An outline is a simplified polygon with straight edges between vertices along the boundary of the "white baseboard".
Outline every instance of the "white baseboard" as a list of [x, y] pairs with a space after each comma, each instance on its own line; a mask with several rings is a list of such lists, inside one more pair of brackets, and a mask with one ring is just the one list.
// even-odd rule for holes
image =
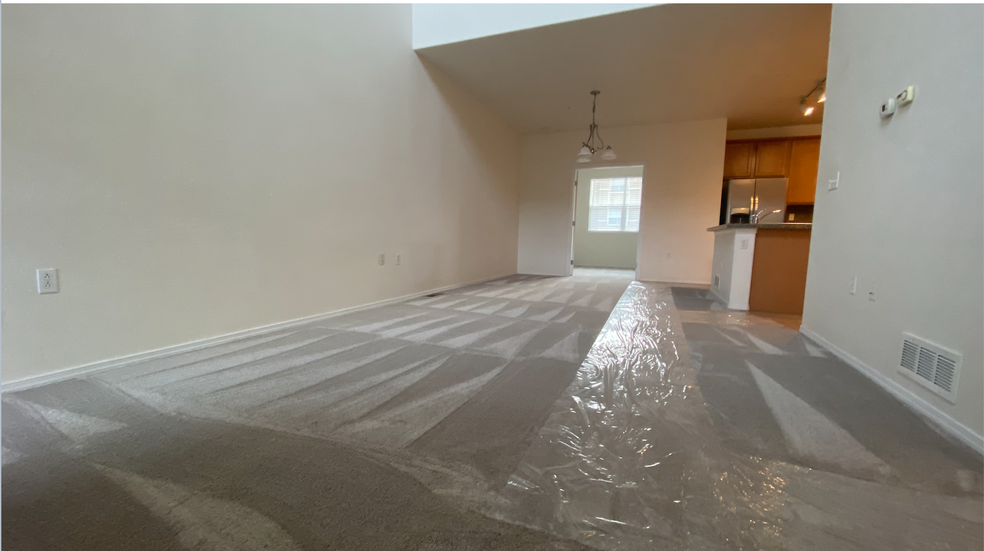
[[984, 436], [980, 435], [954, 419], [935, 406], [888, 377], [872, 368], [828, 341], [809, 328], [801, 325], [799, 332], [829, 351], [864, 375], [917, 413], [927, 418], [934, 425], [937, 430], [946, 435], [955, 438], [984, 456]]
[[119, 367], [129, 363], [160, 358], [191, 351], [228, 342], [322, 320], [358, 311], [408, 300], [429, 294], [482, 283], [509, 276], [513, 273], [428, 290], [316, 315], [276, 323], [153, 350], [100, 361], [21, 379], [0, 385], [0, 392], [16, 392], [100, 371]]
[[677, 280], [669, 281], [659, 280], [637, 279], [641, 282], [652, 283], [659, 283], [669, 285], [679, 284], [682, 285], [698, 285], [711, 287], [711, 282], [708, 280]]
[[576, 269], [580, 268], [587, 269], [598, 269], [611, 270], [632, 271], [636, 271], [637, 267], [624, 267], [602, 266], [574, 265], [572, 266]]

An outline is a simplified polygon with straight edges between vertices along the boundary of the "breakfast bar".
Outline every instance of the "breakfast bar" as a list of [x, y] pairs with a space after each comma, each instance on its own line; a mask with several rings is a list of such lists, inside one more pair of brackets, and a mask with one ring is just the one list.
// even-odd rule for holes
[[712, 280], [710, 292], [729, 309], [788, 314], [802, 314], [812, 223], [747, 224], [743, 223], [730, 223], [709, 228], [715, 235], [714, 252], [712, 266]]

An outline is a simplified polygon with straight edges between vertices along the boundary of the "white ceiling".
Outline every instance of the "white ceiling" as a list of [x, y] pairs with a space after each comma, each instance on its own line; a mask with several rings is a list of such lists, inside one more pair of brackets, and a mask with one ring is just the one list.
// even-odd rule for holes
[[664, 5], [416, 50], [420, 56], [440, 69], [525, 133], [586, 129], [590, 122], [591, 89], [599, 89], [598, 122], [603, 127], [727, 117], [730, 129], [736, 129], [820, 123], [822, 108], [809, 118], [801, 115], [798, 101], [826, 74], [831, 5], [735, 5]]
[[521, 4], [516, 3], [413, 3], [412, 8], [412, 46], [417, 49], [542, 26], [642, 8], [653, 4], [576, 3], [557, 3]]

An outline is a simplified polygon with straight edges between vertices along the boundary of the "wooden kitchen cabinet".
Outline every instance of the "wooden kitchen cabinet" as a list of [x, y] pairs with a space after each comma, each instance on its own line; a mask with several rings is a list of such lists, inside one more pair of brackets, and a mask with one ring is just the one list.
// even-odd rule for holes
[[766, 141], [758, 142], [756, 149], [756, 158], [754, 174], [755, 178], [782, 177], [788, 176], [789, 163], [790, 141], [786, 140], [780, 141]]
[[820, 148], [820, 138], [797, 140], [792, 142], [790, 157], [787, 193], [787, 204], [813, 204], [815, 200]]
[[810, 229], [758, 229], [755, 236], [753, 259], [749, 292], [749, 310], [754, 311], [787, 314], [802, 315], [805, 293], [811, 234]]
[[724, 170], [724, 179], [743, 178], [750, 178], [753, 176], [755, 156], [755, 142], [734, 142], [726, 144]]
[[821, 137], [796, 138], [738, 141], [726, 142], [724, 174], [724, 179], [777, 178], [788, 177], [787, 198], [787, 205], [812, 205], [815, 199]]

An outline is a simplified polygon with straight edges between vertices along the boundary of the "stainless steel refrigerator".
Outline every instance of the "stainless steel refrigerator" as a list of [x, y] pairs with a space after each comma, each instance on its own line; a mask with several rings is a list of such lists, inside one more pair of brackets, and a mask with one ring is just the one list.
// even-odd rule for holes
[[762, 178], [758, 179], [737, 179], [728, 181], [728, 191], [727, 220], [729, 222], [732, 214], [746, 208], [753, 224], [758, 213], [758, 223], [781, 223], [785, 221], [785, 215], [788, 180], [784, 178]]

